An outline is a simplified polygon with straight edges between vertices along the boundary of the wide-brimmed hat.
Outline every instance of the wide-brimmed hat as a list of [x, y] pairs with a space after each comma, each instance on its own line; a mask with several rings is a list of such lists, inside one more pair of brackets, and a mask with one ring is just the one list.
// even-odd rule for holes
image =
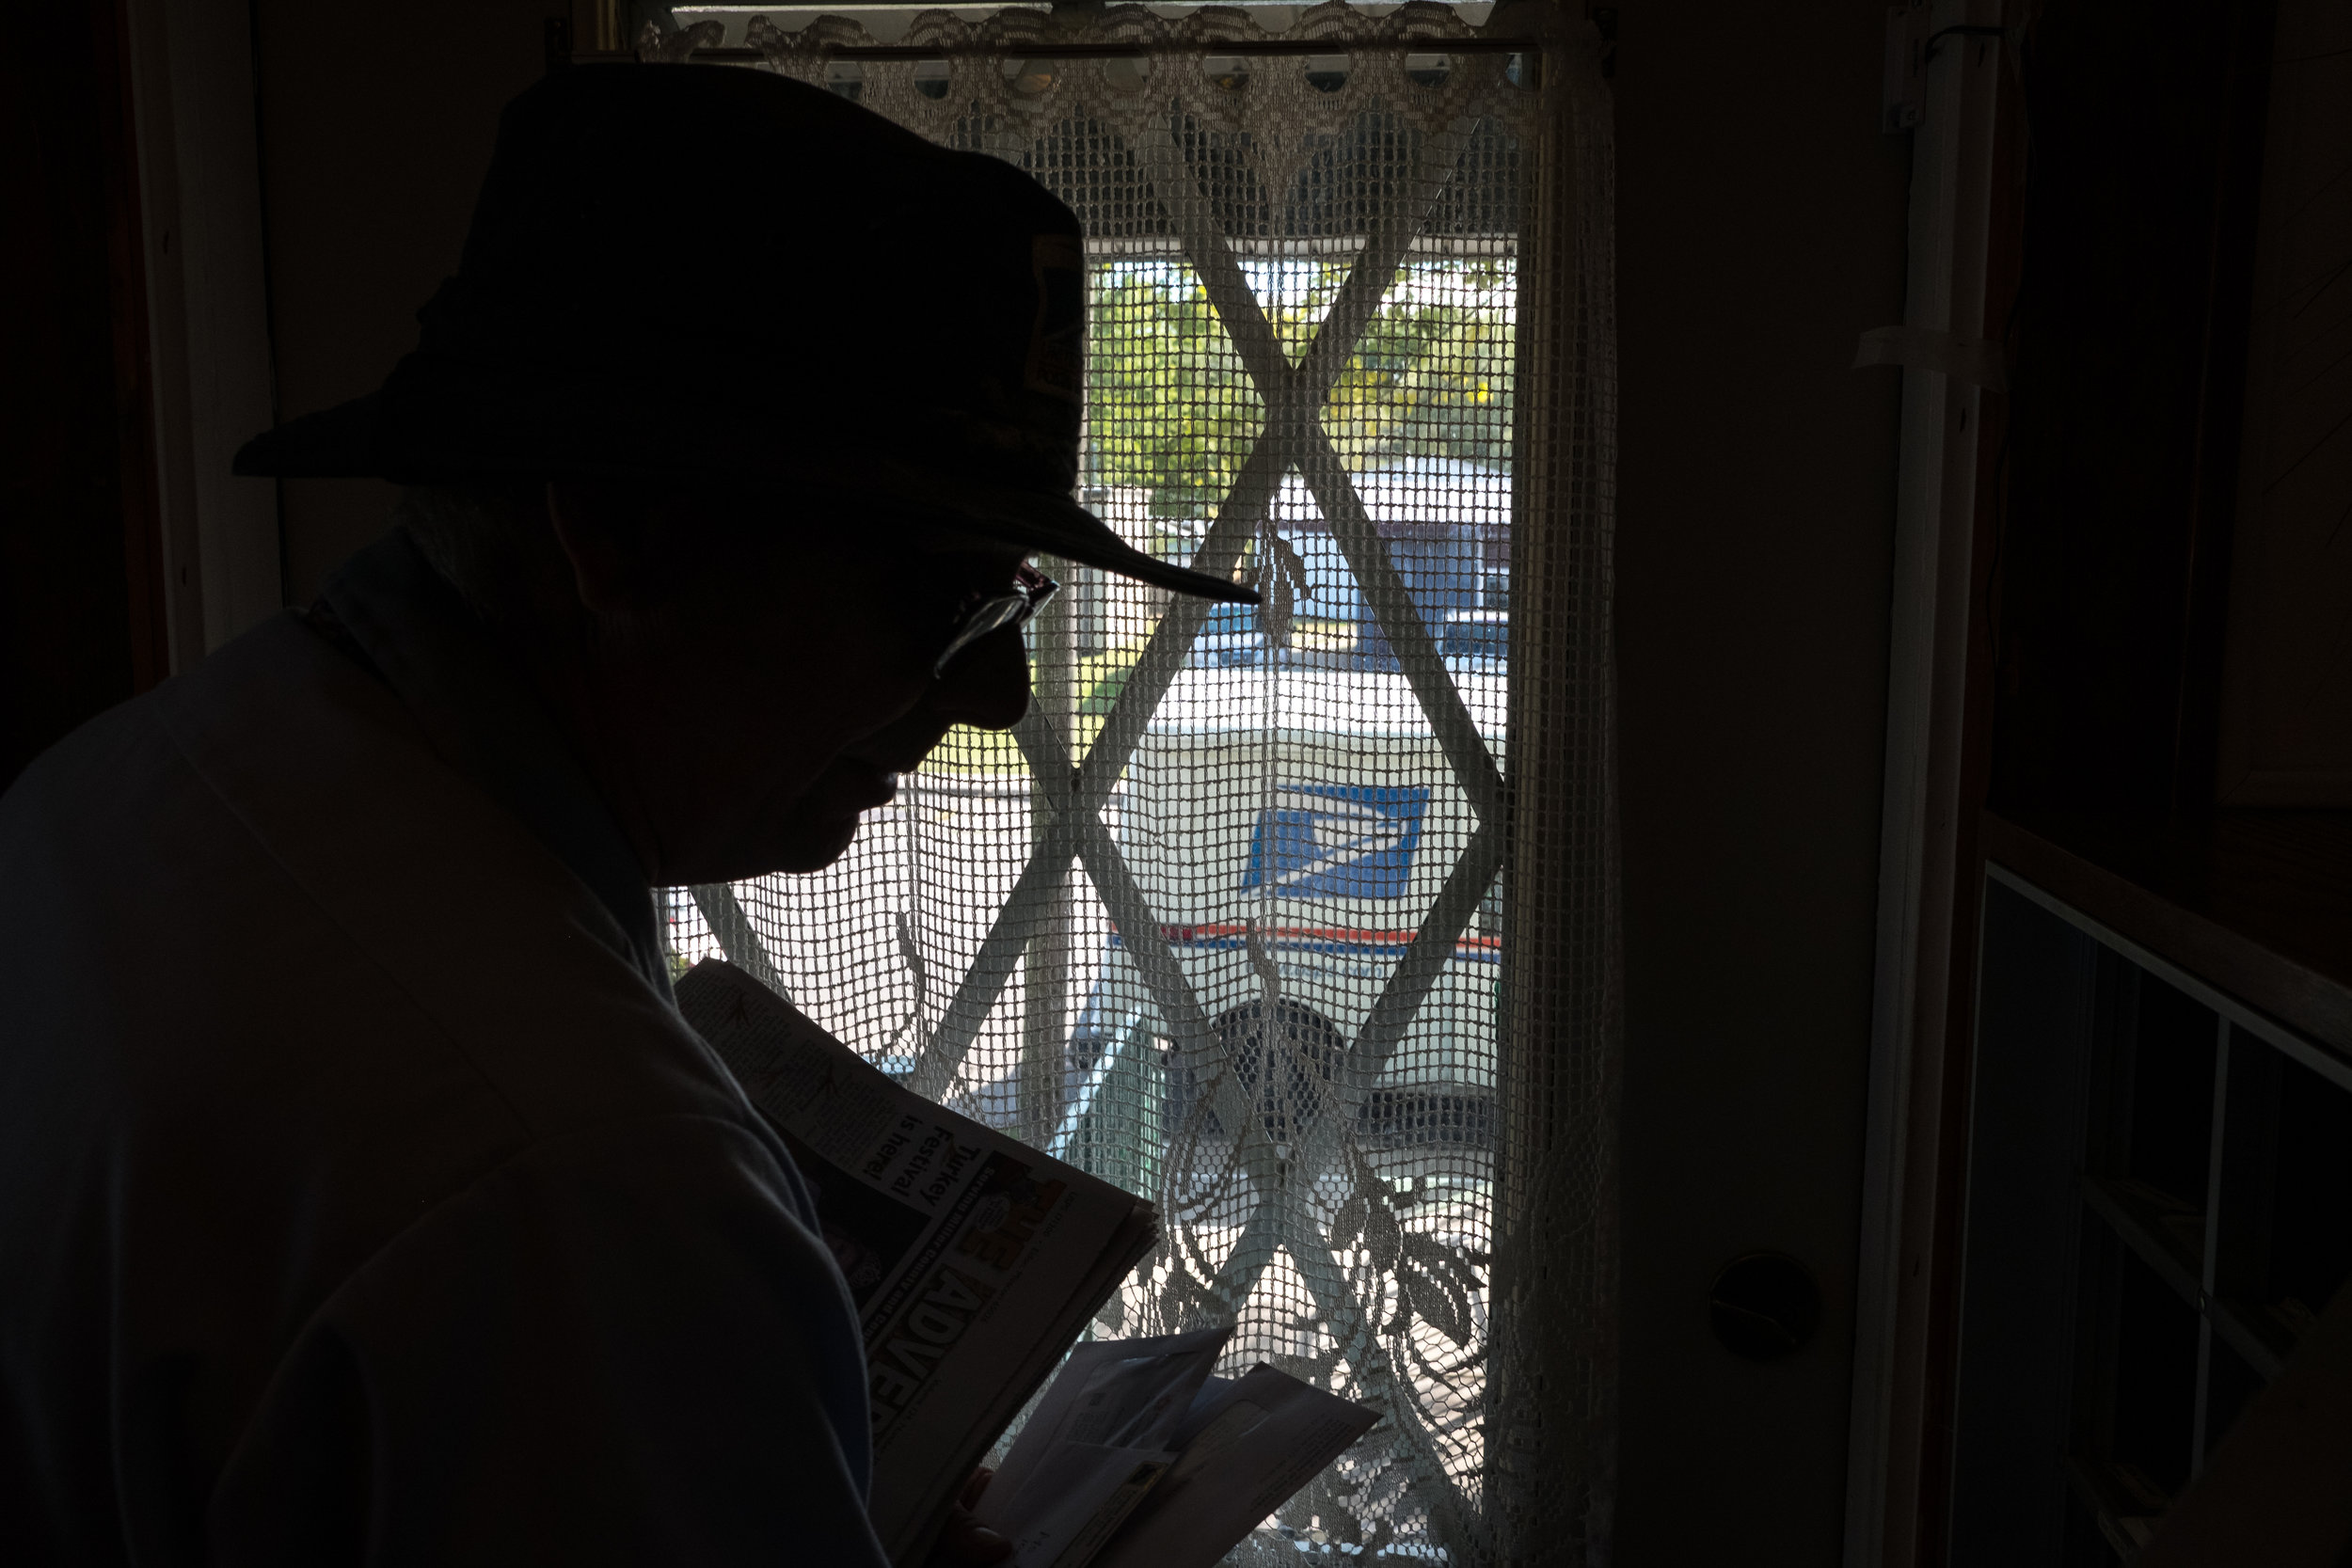
[[797, 513], [864, 529], [928, 521], [1060, 556], [1186, 594], [1250, 603], [1252, 591], [1138, 551], [1073, 499], [1084, 395], [1086, 294], [1082, 228], [1065, 203], [1002, 159], [937, 146], [828, 91], [754, 69], [689, 65], [597, 65], [557, 71], [509, 103], [458, 269], [420, 311], [421, 340], [375, 393], [280, 425], [237, 453], [237, 473], [285, 477], [379, 477], [405, 483], [538, 476], [771, 489], [827, 502]]

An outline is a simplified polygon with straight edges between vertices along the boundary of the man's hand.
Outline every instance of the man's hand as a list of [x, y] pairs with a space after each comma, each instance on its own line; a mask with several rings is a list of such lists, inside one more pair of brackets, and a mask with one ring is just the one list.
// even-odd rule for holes
[[930, 1559], [930, 1568], [979, 1568], [1002, 1561], [1012, 1554], [1011, 1543], [993, 1529], [979, 1523], [972, 1513], [994, 1473], [983, 1465], [977, 1469], [963, 1490]]

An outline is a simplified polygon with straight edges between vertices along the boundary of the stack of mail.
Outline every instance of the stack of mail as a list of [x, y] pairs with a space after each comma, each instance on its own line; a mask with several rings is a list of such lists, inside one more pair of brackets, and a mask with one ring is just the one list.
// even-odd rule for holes
[[1023, 1430], [977, 1508], [978, 1518], [1014, 1543], [1013, 1568], [1209, 1568], [1375, 1424], [1377, 1415], [1263, 1364], [1234, 1380], [1211, 1375], [1231, 1328], [1153, 1338], [1084, 1343], [1075, 1348]]

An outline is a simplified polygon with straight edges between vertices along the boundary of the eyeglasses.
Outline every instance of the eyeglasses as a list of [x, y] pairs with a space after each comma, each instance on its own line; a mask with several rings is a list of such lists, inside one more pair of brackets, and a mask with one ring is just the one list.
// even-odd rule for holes
[[1024, 626], [1058, 590], [1058, 582], [1025, 563], [1017, 569], [1013, 587], [1008, 592], [992, 595], [977, 592], [966, 599], [958, 612], [948, 641], [933, 666], [933, 679], [943, 678], [952, 661], [975, 642], [996, 632]]

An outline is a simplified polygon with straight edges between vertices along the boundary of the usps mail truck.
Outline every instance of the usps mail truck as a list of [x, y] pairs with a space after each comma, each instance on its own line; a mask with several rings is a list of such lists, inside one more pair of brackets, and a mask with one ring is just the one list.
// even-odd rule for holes
[[[1390, 670], [1203, 663], [1178, 675], [1136, 752], [1109, 815], [1115, 835], [1157, 928], [1198, 998], [1218, 1050], [1189, 1060], [1178, 1051], [1116, 912], [1099, 976], [1072, 1042], [1073, 1154], [1084, 1157], [1088, 1119], [1141, 1117], [1163, 1127], [1099, 1129], [1103, 1148], [1147, 1148], [1200, 1105], [1205, 1073], [1236, 1071], [1279, 1144], [1301, 1118], [1351, 1100], [1360, 1139], [1384, 1145], [1487, 1140], [1501, 949], [1491, 897], [1454, 943], [1450, 958], [1398, 1045], [1357, 1094], [1339, 1096], [1341, 1079], [1361, 1080], [1358, 1036], [1475, 828], [1477, 820], [1404, 675]], [[1506, 693], [1498, 660], [1451, 660], [1454, 683], [1489, 748], [1500, 758]], [[1148, 1189], [1158, 1173], [1141, 1167], [1104, 1172]]]

